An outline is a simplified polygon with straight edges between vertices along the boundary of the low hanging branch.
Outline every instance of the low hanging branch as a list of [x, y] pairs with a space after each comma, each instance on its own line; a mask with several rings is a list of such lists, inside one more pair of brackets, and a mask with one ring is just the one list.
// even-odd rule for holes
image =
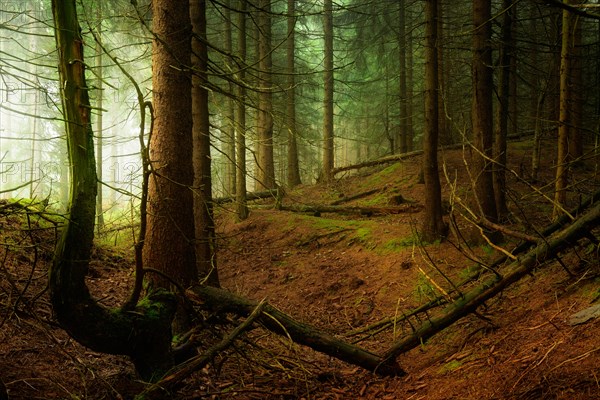
[[[384, 359], [380, 356], [343, 341], [317, 328], [297, 321], [288, 315], [265, 303], [263, 311], [257, 318], [266, 328], [275, 333], [289, 338], [296, 343], [303, 345], [351, 364], [356, 365], [383, 376], [401, 376], [406, 374], [395, 361], [390, 359]], [[248, 316], [258, 307], [256, 303], [219, 288], [203, 286], [194, 288], [187, 292], [188, 296], [207, 309], [221, 313], [228, 312], [243, 316]]]
[[385, 353], [384, 358], [388, 361], [394, 360], [399, 355], [417, 346], [460, 319], [473, 312], [486, 301], [492, 298], [512, 284], [531, 272], [538, 265], [556, 256], [559, 252], [576, 244], [578, 240], [588, 236], [590, 231], [600, 224], [600, 204], [598, 204], [569, 226], [533, 249], [523, 257], [510, 264], [507, 271], [500, 277], [495, 276], [490, 278], [478, 287], [471, 290], [455, 301], [440, 316], [430, 319], [412, 334], [399, 340]]

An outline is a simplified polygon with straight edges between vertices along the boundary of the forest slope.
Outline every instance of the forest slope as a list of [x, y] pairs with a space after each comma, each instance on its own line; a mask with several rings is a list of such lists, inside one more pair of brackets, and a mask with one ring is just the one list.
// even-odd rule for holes
[[[189, 380], [173, 398], [310, 399], [595, 399], [600, 391], [600, 320], [596, 318], [571, 326], [570, 316], [591, 306], [600, 296], [600, 269], [596, 246], [584, 243], [556, 261], [544, 265], [479, 310], [398, 359], [408, 376], [383, 378], [296, 345], [258, 329]], [[440, 288], [449, 289], [448, 281], [459, 282], [475, 268], [475, 259], [493, 260], [499, 253], [478, 239], [478, 232], [457, 214], [458, 231], [453, 229], [447, 242], [423, 244], [417, 238], [423, 187], [419, 182], [419, 156], [383, 167], [371, 167], [343, 176], [330, 185], [302, 186], [285, 194], [282, 204], [292, 206], [340, 203], [348, 206], [395, 207], [402, 201], [411, 205], [406, 212], [391, 214], [304, 213], [275, 210], [271, 199], [254, 202], [249, 219], [238, 223], [225, 204], [217, 209], [220, 277], [225, 288], [258, 301], [265, 298], [279, 309], [327, 331], [379, 353], [386, 351], [397, 336], [408, 332], [421, 321], [392, 325], [378, 334], [359, 334], [356, 330], [386, 318], [398, 316], [440, 295]], [[37, 228], [35, 215], [30, 215], [31, 226], [22, 215], [0, 215], [3, 248], [0, 290], [0, 375], [13, 399], [52, 398], [79, 398], [92, 399], [129, 398], [141, 388], [127, 359], [90, 352], [73, 342], [54, 323], [44, 290], [46, 273], [55, 236], [52, 224], [43, 221], [46, 229]], [[548, 223], [552, 206], [528, 185], [532, 184], [549, 192], [552, 178], [551, 159], [546, 159], [545, 175], [535, 184], [518, 178], [527, 178], [529, 142], [515, 142], [510, 147], [513, 174], [508, 174], [512, 216], [507, 227], [532, 234]], [[132, 278], [131, 250], [112, 245], [123, 240], [111, 233], [98, 242], [88, 283], [104, 304], [117, 304], [124, 299]], [[470, 187], [462, 149], [442, 153], [448, 179], [443, 186], [447, 204], [457, 195], [469, 205]], [[599, 184], [592, 159], [573, 172], [572, 206]], [[215, 329], [225, 333], [231, 328], [224, 322]], [[347, 198], [370, 191], [369, 195], [345, 202]], [[511, 249], [516, 241], [509, 238], [504, 247]]]

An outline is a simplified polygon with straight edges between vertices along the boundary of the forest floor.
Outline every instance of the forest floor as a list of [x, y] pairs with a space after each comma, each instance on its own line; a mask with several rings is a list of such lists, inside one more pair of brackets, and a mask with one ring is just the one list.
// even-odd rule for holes
[[[544, 264], [480, 308], [416, 348], [398, 356], [398, 362], [407, 374], [401, 377], [382, 377], [291, 342], [261, 329], [254, 329], [215, 359], [211, 365], [189, 378], [179, 391], [166, 399], [430, 399], [600, 399], [600, 317], [575, 325], [570, 323], [572, 315], [597, 303], [600, 296], [600, 260], [597, 245], [583, 242], [557, 260]], [[275, 210], [272, 199], [254, 202], [249, 218], [239, 223], [227, 205], [217, 208], [219, 243], [218, 265], [222, 287], [257, 301], [264, 300], [296, 318], [381, 355], [398, 339], [427, 318], [426, 314], [375, 333], [376, 328], [359, 332], [384, 318], [398, 316], [439, 296], [472, 272], [478, 262], [493, 261], [501, 252], [483, 241], [467, 220], [456, 213], [457, 229], [451, 230], [447, 241], [425, 244], [418, 242], [424, 187], [419, 182], [419, 156], [396, 163], [362, 170], [339, 177], [334, 183], [302, 186], [286, 193], [283, 205], [329, 204], [372, 189], [381, 190], [343, 205], [382, 208], [396, 206], [400, 195], [408, 203], [403, 212], [366, 215], [347, 213], [301, 213]], [[90, 352], [69, 338], [54, 322], [44, 285], [56, 234], [54, 228], [39, 228], [35, 213], [28, 218], [0, 207], [0, 374], [11, 399], [128, 399], [144, 388], [127, 358]], [[507, 173], [510, 219], [505, 226], [532, 235], [551, 222], [552, 205], [542, 195], [552, 196], [552, 158], [547, 156], [535, 184], [529, 178], [530, 142], [513, 142], [510, 147], [511, 173]], [[103, 234], [96, 247], [88, 281], [93, 294], [105, 305], [118, 305], [125, 299], [132, 281], [132, 250], [126, 244], [127, 231], [116, 230]], [[443, 178], [443, 197], [458, 209], [458, 198], [471, 205], [472, 191], [462, 149], [441, 154], [447, 179]], [[569, 208], [600, 186], [593, 158], [574, 169]], [[223, 325], [213, 329], [215, 337], [227, 334], [240, 321], [230, 316]], [[507, 236], [503, 248], [511, 250], [518, 241]], [[549, 147], [544, 154], [556, 154]]]

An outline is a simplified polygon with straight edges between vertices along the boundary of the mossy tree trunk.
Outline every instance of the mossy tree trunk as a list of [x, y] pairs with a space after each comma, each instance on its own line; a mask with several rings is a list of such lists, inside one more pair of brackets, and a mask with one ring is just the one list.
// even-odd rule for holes
[[88, 92], [86, 81], [82, 39], [76, 12], [75, 0], [53, 0], [52, 4], [56, 41], [59, 57], [59, 70], [61, 94], [69, 156], [71, 181], [67, 220], [56, 248], [53, 263], [49, 273], [49, 289], [54, 312], [59, 323], [74, 339], [93, 350], [105, 353], [127, 355], [131, 357], [140, 375], [146, 380], [158, 376], [171, 365], [171, 322], [175, 308], [175, 300], [169, 292], [158, 292], [138, 304], [133, 312], [106, 309], [97, 303], [91, 296], [85, 282], [93, 239], [97, 184]]

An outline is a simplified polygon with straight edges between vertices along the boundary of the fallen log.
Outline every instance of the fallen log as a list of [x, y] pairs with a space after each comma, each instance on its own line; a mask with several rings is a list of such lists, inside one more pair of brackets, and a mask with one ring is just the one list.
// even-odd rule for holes
[[[417, 150], [413, 151], [400, 154], [395, 154], [387, 156], [382, 157], [375, 160], [368, 161], [360, 163], [332, 169], [332, 175], [334, 176], [338, 173], [355, 169], [359, 169], [374, 166], [382, 165], [387, 164], [422, 155], [423, 150]], [[469, 144], [459, 143], [456, 144], [445, 146], [440, 147], [440, 150], [448, 150], [460, 148]]]
[[[395, 325], [413, 316], [430, 310], [439, 306], [447, 304], [447, 296], [442, 295], [414, 309], [405, 312], [400, 316], [386, 317], [368, 326], [362, 327], [348, 332], [343, 336], [350, 337], [365, 333], [369, 333], [364, 337], [352, 341], [353, 344], [362, 341], [379, 333], [390, 327]], [[570, 215], [579, 215], [600, 199], [600, 190], [598, 190], [567, 213], [561, 215], [556, 221], [545, 227], [538, 233], [539, 237], [536, 241], [525, 240], [518, 244], [510, 253], [513, 256], [517, 256], [527, 251], [540, 241], [544, 240], [572, 221]], [[468, 276], [455, 286], [460, 288], [473, 281], [479, 278], [484, 270], [494, 270], [507, 261], [509, 257], [505, 254], [502, 254], [488, 265], [484, 267], [480, 265]], [[448, 294], [455, 296], [461, 294], [451, 289]]]
[[318, 205], [281, 205], [280, 210], [286, 211], [308, 213], [318, 214], [323, 213], [358, 214], [367, 216], [387, 214], [414, 213], [421, 211], [424, 207], [420, 204], [408, 203], [397, 206], [377, 207], [355, 206]]
[[413, 157], [421, 155], [423, 153], [423, 149], [410, 152], [386, 156], [378, 159], [355, 164], [342, 167], [335, 168], [331, 171], [334, 176], [339, 173], [342, 172], [355, 169], [359, 169], [374, 166], [382, 165], [399, 161], [404, 159]]
[[576, 244], [578, 240], [588, 236], [590, 231], [600, 224], [600, 203], [591, 209], [569, 226], [535, 247], [521, 258], [510, 264], [507, 271], [501, 276], [490, 277], [479, 286], [464, 294], [450, 305], [442, 315], [432, 318], [423, 324], [412, 334], [397, 341], [393, 345], [383, 356], [388, 363], [399, 355], [417, 346], [460, 319], [473, 312], [486, 301], [490, 299], [532, 271], [538, 265], [556, 256], [559, 252]]
[[[296, 343], [307, 346], [317, 351], [384, 376], [401, 376], [406, 374], [401, 367], [391, 358], [384, 359], [380, 356], [343, 341], [326, 332], [307, 324], [298, 321], [265, 302], [262, 313], [256, 318], [267, 329], [275, 333], [289, 338]], [[256, 309], [257, 303], [223, 289], [205, 286], [197, 286], [187, 291], [188, 297], [205, 308], [218, 313], [232, 313], [246, 317]]]
[[330, 203], [331, 206], [334, 206], [348, 202], [366, 197], [379, 192], [383, 191], [382, 189], [378, 188], [370, 190], [360, 193], [350, 196], [345, 196], [337, 200]]
[[[283, 195], [283, 191], [280, 187], [275, 189], [272, 189], [264, 191], [254, 192], [248, 192], [246, 195], [246, 200], [249, 201], [272, 198], [273, 199], [280, 199]], [[232, 202], [236, 201], [236, 196], [228, 196], [224, 197], [213, 198], [213, 202], [216, 204], [223, 204]]]

